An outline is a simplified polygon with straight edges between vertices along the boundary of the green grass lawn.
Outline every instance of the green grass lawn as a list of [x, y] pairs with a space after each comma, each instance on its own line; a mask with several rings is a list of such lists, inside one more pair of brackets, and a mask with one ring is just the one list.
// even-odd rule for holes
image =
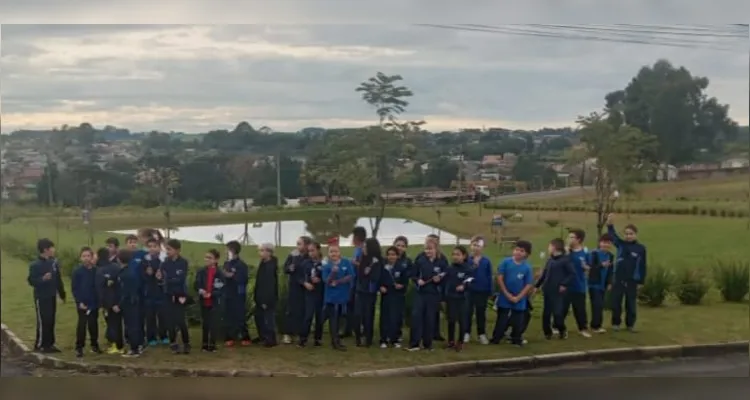
[[[439, 350], [431, 353], [351, 348], [345, 353], [332, 351], [328, 347], [301, 349], [289, 345], [266, 350], [257, 346], [239, 349], [223, 349], [217, 354], [201, 354], [197, 352], [187, 357], [174, 356], [162, 349], [151, 350], [140, 359], [127, 361], [119, 357], [87, 355], [86, 361], [122, 362], [145, 366], [198, 365], [202, 368], [231, 369], [261, 369], [277, 371], [325, 372], [345, 372], [474, 359], [487, 359], [566, 351], [664, 344], [690, 344], [722, 341], [745, 340], [749, 338], [748, 304], [729, 304], [721, 301], [713, 289], [701, 306], [683, 306], [670, 298], [665, 306], [657, 308], [639, 307], [639, 333], [610, 333], [586, 339], [572, 335], [570, 339], [546, 341], [542, 336], [540, 326], [541, 298], [535, 298], [534, 318], [527, 334], [529, 346], [521, 350], [504, 345], [494, 346], [469, 345], [463, 353]], [[624, 216], [620, 217], [619, 225], [631, 222], [640, 226], [642, 241], [648, 245], [652, 262], [672, 269], [695, 268], [709, 268], [715, 259], [747, 259], [749, 231], [742, 220], [684, 216], [639, 216], [628, 219]], [[27, 263], [9, 256], [5, 250], [0, 261], [2, 307], [0, 311], [1, 320], [29, 344], [34, 340], [35, 318], [30, 288], [26, 285]], [[458, 214], [454, 206], [441, 208], [440, 216], [431, 208], [395, 209], [388, 214], [414, 219], [465, 236], [480, 233], [492, 240], [494, 236], [489, 223], [492, 212], [484, 209], [481, 216], [476, 206], [462, 206]], [[558, 219], [563, 227], [583, 227], [591, 232], [594, 216], [590, 213], [523, 212], [524, 222], [512, 223], [506, 228], [505, 236], [519, 236], [531, 239], [535, 247], [531, 261], [537, 271], [542, 263], [537, 254], [545, 247], [548, 240], [560, 233], [560, 228], [549, 228], [544, 220]], [[77, 248], [87, 243], [88, 235], [77, 220], [70, 218], [64, 228], [57, 230], [53, 221], [18, 219], [2, 226], [2, 236], [10, 235], [20, 240], [32, 243], [38, 236], [48, 236], [58, 243], [58, 248]], [[61, 357], [72, 359], [75, 319], [75, 307], [69, 303], [58, 307], [57, 328], [58, 344], [65, 351]], [[150, 218], [133, 215], [110, 216], [107, 224], [96, 223], [95, 244], [101, 244], [108, 235], [105, 230], [149, 224], [159, 225], [160, 218], [152, 214]], [[238, 222], [242, 219], [260, 220], [320, 218], [331, 214], [330, 210], [309, 212], [301, 211], [285, 214], [232, 215], [230, 220]], [[175, 223], [183, 225], [214, 222], [228, 222], [227, 217], [217, 213], [187, 214], [175, 217]], [[185, 242], [183, 253], [197, 265], [211, 244]], [[492, 243], [487, 253], [496, 261], [509, 250]], [[253, 265], [257, 257], [245, 250], [245, 259]], [[489, 331], [496, 320], [489, 310]], [[194, 340], [199, 338], [198, 328], [191, 331]], [[415, 244], [414, 254], [420, 246]]]

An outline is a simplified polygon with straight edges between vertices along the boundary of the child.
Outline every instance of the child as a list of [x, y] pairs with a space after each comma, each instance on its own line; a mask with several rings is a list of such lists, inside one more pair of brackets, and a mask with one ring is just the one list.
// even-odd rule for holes
[[[166, 242], [167, 259], [162, 263], [161, 270], [161, 277], [164, 281], [164, 285], [168, 310], [168, 315], [170, 319], [169, 330], [170, 347], [173, 353], [178, 354], [189, 354], [191, 349], [189, 332], [187, 325], [185, 311], [188, 302], [186, 281], [188, 273], [188, 262], [180, 256], [181, 248], [181, 242], [176, 239], [171, 239]], [[177, 340], [177, 332], [180, 331], [183, 346], [181, 350]]]
[[617, 260], [614, 267], [612, 290], [612, 326], [614, 331], [619, 331], [621, 323], [623, 297], [625, 302], [625, 311], [626, 315], [625, 322], [628, 331], [633, 332], [636, 320], [637, 287], [645, 282], [647, 270], [647, 256], [646, 247], [637, 240], [638, 229], [632, 224], [627, 225], [624, 230], [624, 238], [618, 235], [613, 225], [614, 215], [610, 214], [607, 218], [607, 229], [617, 250]]
[[106, 327], [105, 337], [109, 343], [108, 354], [122, 354], [124, 348], [123, 331], [123, 318], [118, 305], [119, 299], [119, 292], [117, 284], [117, 278], [120, 271], [120, 267], [119, 263], [112, 262], [109, 256], [109, 249], [102, 247], [97, 252], [96, 284], [99, 302], [103, 313]]
[[355, 319], [354, 330], [357, 348], [363, 346], [371, 347], [373, 343], [374, 331], [375, 305], [376, 305], [378, 289], [380, 285], [382, 266], [382, 257], [381, 248], [378, 240], [374, 238], [368, 238], [365, 242], [362, 256], [359, 262], [355, 267], [356, 272], [355, 279], [355, 308], [354, 313]]
[[606, 291], [610, 290], [612, 278], [611, 269], [612, 261], [614, 258], [610, 250], [612, 246], [612, 240], [610, 234], [603, 234], [599, 240], [599, 248], [589, 253], [589, 257], [588, 264], [590, 268], [588, 276], [588, 287], [590, 303], [591, 319], [591, 329], [597, 333], [606, 333], [606, 330], [602, 327], [605, 296]]
[[168, 324], [167, 319], [167, 313], [165, 309], [166, 297], [164, 291], [163, 281], [159, 280], [156, 276], [161, 267], [162, 261], [160, 258], [160, 253], [161, 249], [160, 244], [156, 239], [150, 237], [147, 241], [148, 254], [145, 255], [141, 263], [141, 270], [143, 274], [143, 306], [145, 317], [145, 333], [148, 346], [156, 346], [160, 340], [162, 344], [170, 344], [167, 329]]
[[118, 261], [121, 268], [117, 276], [117, 297], [115, 303], [112, 308], [114, 312], [122, 314], [127, 335], [130, 349], [123, 354], [123, 357], [139, 357], [141, 354], [143, 336], [140, 333], [140, 304], [141, 300], [140, 285], [140, 277], [133, 274], [130, 269], [132, 264], [132, 251], [125, 249], [121, 249], [118, 253]]
[[278, 296], [278, 260], [273, 253], [273, 245], [269, 243], [260, 246], [259, 251], [260, 261], [254, 287], [254, 300], [256, 307], [254, 315], [257, 329], [258, 329], [259, 339], [263, 341], [265, 347], [272, 347], [277, 345], [275, 323], [275, 313]]
[[380, 327], [380, 348], [386, 348], [390, 345], [396, 348], [400, 348], [399, 338], [401, 328], [403, 321], [403, 312], [405, 305], [405, 298], [408, 285], [409, 275], [409, 265], [401, 260], [401, 252], [397, 247], [393, 246], [387, 249], [385, 264], [381, 273], [380, 292], [381, 293], [379, 327]]
[[472, 269], [473, 280], [469, 286], [469, 304], [467, 320], [467, 330], [463, 336], [464, 343], [469, 343], [473, 316], [476, 312], [477, 332], [480, 343], [485, 345], [489, 343], [486, 333], [486, 313], [488, 300], [493, 288], [492, 273], [492, 261], [483, 255], [484, 241], [483, 237], [479, 236], [475, 236], [471, 241], [471, 248], [472, 254], [468, 261]]
[[[464, 343], [463, 333], [468, 331], [467, 325], [468, 321], [468, 288], [474, 279], [472, 276], [472, 268], [466, 263], [469, 251], [463, 246], [456, 246], [452, 252], [452, 264], [447, 270], [445, 278], [445, 295], [447, 306], [448, 334], [448, 348], [455, 348], [456, 351], [461, 351]], [[458, 343], [456, 343], [456, 324], [459, 328], [458, 335]]]
[[216, 340], [220, 333], [224, 306], [224, 299], [222, 294], [224, 286], [224, 277], [222, 271], [218, 266], [220, 257], [219, 252], [215, 249], [209, 249], [204, 257], [205, 266], [197, 271], [194, 284], [194, 288], [200, 298], [200, 302], [202, 329], [202, 346], [201, 350], [205, 352], [216, 352]]
[[241, 345], [248, 346], [251, 342], [246, 320], [247, 308], [246, 304], [247, 300], [247, 287], [249, 279], [249, 267], [239, 256], [242, 247], [238, 241], [231, 241], [226, 244], [227, 256], [227, 260], [224, 264], [223, 269], [223, 274], [225, 281], [225, 287], [223, 291], [226, 305], [225, 310], [225, 347], [233, 347], [235, 340], [240, 340]]
[[[145, 238], [151, 232], [151, 228], [145, 228], [138, 231], [140, 238], [135, 235], [128, 235], [126, 238], [126, 248], [130, 253], [130, 264], [127, 269], [132, 275], [132, 279], [131, 283], [137, 290], [140, 294], [142, 291], [142, 276], [141, 263], [147, 252], [139, 247], [139, 243], [143, 240], [145, 245]], [[130, 318], [124, 315], [125, 329], [125, 341], [130, 343], [130, 334], [136, 332], [141, 337], [135, 340], [139, 343], [143, 344], [145, 340], [145, 333], [144, 329], [145, 315], [144, 302], [139, 297], [138, 302], [138, 310], [130, 312], [138, 314]], [[131, 328], [126, 325], [129, 324], [137, 324]]]
[[323, 266], [323, 282], [325, 282], [324, 297], [326, 316], [329, 320], [329, 330], [331, 335], [332, 347], [337, 350], [345, 350], [345, 346], [341, 343], [339, 335], [339, 320], [341, 316], [348, 314], [347, 305], [352, 283], [354, 279], [354, 268], [349, 260], [341, 258], [340, 248], [337, 243], [328, 246], [328, 263]]
[[512, 256], [503, 260], [498, 268], [497, 284], [500, 290], [496, 300], [497, 318], [491, 343], [499, 344], [505, 333], [507, 326], [511, 326], [511, 344], [518, 346], [523, 346], [522, 334], [524, 321], [524, 313], [527, 309], [528, 294], [532, 288], [533, 276], [531, 267], [526, 260], [531, 251], [531, 242], [521, 240], [516, 243]]
[[[367, 237], [367, 229], [361, 226], [355, 226], [352, 231], [352, 244], [354, 248], [353, 256], [351, 260], [354, 267], [358, 266], [362, 257], [364, 249], [364, 244]], [[342, 337], [349, 337], [353, 335], [356, 317], [354, 312], [355, 308], [355, 295], [356, 275], [352, 284], [352, 293], [351, 291], [348, 304], [348, 308], [351, 312], [345, 317], [346, 321], [343, 329], [343, 333]]]
[[283, 344], [291, 344], [294, 336], [299, 336], [301, 332], [304, 319], [305, 300], [304, 277], [304, 264], [307, 259], [307, 250], [312, 241], [309, 237], [304, 236], [297, 239], [297, 248], [289, 254], [284, 264], [284, 272], [288, 278], [288, 284], [287, 301], [284, 327], [285, 333], [282, 339]]
[[114, 237], [109, 237], [105, 242], [106, 247], [108, 250], [108, 255], [106, 259], [107, 260], [112, 263], [116, 262], [117, 254], [118, 253], [120, 244], [118, 238]]
[[35, 303], [37, 327], [36, 332], [35, 350], [45, 353], [59, 353], [60, 351], [55, 345], [56, 296], [64, 302], [66, 297], [59, 267], [55, 258], [55, 246], [51, 240], [44, 238], [37, 241], [38, 258], [30, 264], [27, 282], [33, 289]]
[[435, 334], [436, 319], [441, 298], [440, 293], [442, 287], [441, 283], [446, 269], [443, 262], [439, 257], [436, 243], [428, 239], [425, 248], [424, 255], [419, 257], [415, 261], [417, 272], [416, 278], [417, 292], [414, 301], [411, 323], [411, 337], [409, 351], [419, 351], [420, 341], [425, 350], [432, 350], [432, 344]]
[[300, 348], [304, 348], [307, 343], [314, 317], [315, 322], [314, 329], [314, 346], [319, 347], [321, 344], [323, 329], [323, 315], [324, 285], [322, 282], [322, 262], [321, 245], [317, 242], [313, 242], [308, 247], [308, 259], [303, 263], [305, 296], [304, 320], [302, 327], [298, 345]]
[[398, 236], [394, 241], [393, 245], [398, 249], [399, 255], [398, 265], [402, 268], [401, 277], [403, 277], [403, 288], [399, 290], [404, 292], [403, 298], [398, 299], [404, 303], [395, 307], [397, 330], [396, 342], [395, 347], [401, 347], [403, 335], [403, 327], [405, 315], [406, 312], [411, 312], [411, 310], [406, 311], [406, 294], [408, 290], [408, 283], [414, 273], [413, 262], [407, 255], [408, 243], [409, 245], [408, 239], [404, 236]]
[[74, 270], [71, 281], [71, 290], [76, 306], [78, 314], [78, 318], [76, 332], [76, 357], [83, 357], [83, 350], [85, 343], [87, 329], [88, 330], [92, 351], [98, 354], [102, 353], [98, 341], [98, 303], [96, 287], [96, 271], [94, 263], [94, 255], [93, 250], [89, 247], [83, 247], [80, 252], [80, 257], [81, 265]]
[[[440, 240], [438, 235], [434, 234], [428, 234], [425, 239], [425, 247], [429, 242], [433, 244], [436, 250], [436, 257], [442, 271], [445, 271], [448, 267], [448, 261], [446, 256], [442, 252], [440, 248]], [[433, 327], [433, 341], [445, 341], [440, 332], [440, 313], [441, 309], [440, 304], [443, 300], [444, 288], [441, 281], [439, 285], [439, 296], [440, 296], [437, 308], [435, 312], [435, 320], [436, 322]], [[424, 256], [426, 252], [421, 252], [415, 259], [415, 264], [417, 259]]]
[[548, 252], [550, 256], [541, 275], [535, 285], [536, 289], [542, 288], [543, 298], [543, 307], [542, 326], [544, 335], [547, 339], [551, 339], [553, 334], [553, 327], [558, 333], [561, 339], [567, 338], [567, 333], [563, 310], [565, 294], [568, 288], [575, 278], [575, 271], [573, 266], [565, 252], [565, 244], [562, 239], [554, 239], [549, 243]]
[[586, 306], [586, 296], [587, 288], [586, 277], [589, 267], [586, 263], [588, 259], [588, 254], [583, 246], [583, 242], [585, 238], [585, 232], [580, 229], [571, 229], [568, 236], [569, 257], [574, 267], [576, 274], [576, 278], [569, 287], [565, 297], [565, 302], [563, 308], [565, 317], [572, 307], [578, 330], [580, 335], [590, 339], [591, 335], [588, 329], [588, 321]]

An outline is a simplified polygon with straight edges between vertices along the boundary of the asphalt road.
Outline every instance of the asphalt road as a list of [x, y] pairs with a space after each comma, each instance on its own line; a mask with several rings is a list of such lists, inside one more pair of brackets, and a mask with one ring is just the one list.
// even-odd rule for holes
[[593, 187], [587, 186], [583, 189], [577, 186], [575, 187], [571, 187], [547, 191], [500, 195], [491, 197], [488, 201], [517, 200], [530, 199], [542, 199], [553, 198], [563, 196], [569, 196], [583, 193], [583, 190], [591, 189]]

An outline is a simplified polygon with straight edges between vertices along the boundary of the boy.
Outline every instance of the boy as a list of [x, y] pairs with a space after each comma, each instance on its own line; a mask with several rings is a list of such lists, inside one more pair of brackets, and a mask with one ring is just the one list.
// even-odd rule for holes
[[524, 320], [524, 314], [527, 309], [528, 295], [532, 288], [533, 276], [532, 269], [526, 260], [531, 251], [531, 243], [520, 239], [516, 244], [511, 257], [504, 259], [498, 267], [497, 283], [500, 290], [496, 300], [497, 312], [497, 318], [491, 342], [493, 344], [499, 344], [503, 337], [508, 326], [511, 326], [511, 344], [518, 346], [523, 346], [522, 336]]
[[439, 323], [435, 318], [439, 316], [438, 311], [441, 299], [442, 281], [447, 269], [438, 253], [437, 246], [434, 241], [427, 240], [424, 253], [415, 260], [415, 265], [417, 272], [416, 277], [417, 290], [414, 300], [411, 321], [411, 334], [409, 351], [420, 351], [420, 342], [425, 350], [432, 351], [432, 345], [435, 335], [435, 325]]
[[337, 243], [328, 246], [328, 262], [323, 266], [322, 279], [325, 284], [324, 297], [326, 316], [329, 320], [329, 331], [331, 335], [332, 345], [334, 349], [343, 351], [346, 350], [345, 346], [341, 343], [339, 335], [339, 317], [346, 315], [349, 311], [347, 306], [352, 288], [354, 277], [354, 267], [349, 260], [341, 258], [340, 248]]
[[[126, 237], [126, 248], [130, 253], [130, 264], [127, 269], [132, 275], [132, 283], [140, 294], [142, 291], [142, 276], [141, 263], [146, 254], [146, 251], [138, 248], [139, 244], [139, 237], [131, 234]], [[138, 332], [141, 338], [136, 340], [142, 344], [145, 340], [145, 333], [144, 329], [145, 313], [143, 301], [140, 298], [138, 302], [139, 306], [138, 311], [134, 311], [138, 314], [132, 318], [125, 316], [125, 341], [130, 342], [130, 333]], [[129, 323], [135, 323], [138, 324], [131, 329], [126, 325]]]
[[464, 343], [468, 343], [470, 338], [473, 315], [476, 314], [477, 332], [480, 343], [484, 345], [488, 344], [489, 340], [486, 335], [486, 313], [488, 300], [493, 288], [492, 273], [492, 261], [483, 255], [484, 241], [483, 237], [479, 236], [475, 236], [471, 241], [471, 249], [472, 253], [468, 261], [472, 271], [473, 280], [469, 286], [469, 301], [467, 326], [467, 330], [463, 335], [463, 339]]
[[[468, 331], [466, 325], [468, 321], [468, 288], [473, 280], [471, 267], [466, 263], [468, 255], [467, 249], [463, 246], [456, 246], [452, 252], [452, 264], [447, 270], [445, 278], [445, 297], [447, 305], [448, 333], [448, 348], [455, 348], [456, 351], [461, 351], [464, 343], [463, 337], [463, 333]], [[459, 328], [458, 333], [458, 341], [456, 344], [456, 324]]]
[[224, 291], [226, 304], [225, 314], [226, 318], [225, 346], [232, 347], [235, 340], [240, 340], [242, 346], [249, 346], [251, 342], [246, 320], [247, 308], [246, 304], [247, 300], [247, 286], [249, 279], [249, 267], [239, 256], [242, 247], [238, 241], [231, 241], [226, 245], [227, 255], [227, 260], [224, 264], [223, 271], [226, 287]]
[[30, 264], [27, 282], [33, 289], [36, 313], [36, 338], [34, 350], [44, 353], [59, 353], [60, 351], [55, 345], [56, 296], [64, 302], [66, 298], [61, 275], [55, 256], [55, 245], [50, 239], [42, 238], [37, 241], [38, 258]]
[[[355, 226], [352, 231], [352, 244], [354, 247], [353, 256], [351, 261], [355, 268], [358, 266], [363, 254], [363, 248], [367, 235], [367, 229], [361, 226]], [[356, 282], [353, 282], [352, 289], [348, 303], [349, 313], [345, 316], [346, 321], [342, 337], [346, 338], [352, 336], [354, 332], [355, 318], [355, 313], [353, 312], [355, 309], [355, 288]], [[356, 281], [356, 275], [353, 279]]]
[[409, 265], [401, 260], [401, 250], [394, 246], [387, 249], [385, 264], [381, 275], [380, 290], [381, 295], [379, 324], [380, 328], [380, 348], [386, 348], [390, 345], [396, 348], [400, 348], [399, 340], [401, 327], [403, 323], [403, 313], [405, 305], [405, 298], [408, 285], [409, 275]]
[[622, 303], [624, 298], [626, 315], [625, 322], [627, 330], [633, 333], [636, 320], [637, 287], [645, 282], [647, 270], [647, 256], [646, 247], [637, 240], [638, 231], [635, 225], [629, 224], [624, 228], [624, 238], [618, 235], [613, 225], [614, 215], [610, 214], [607, 218], [607, 229], [617, 250], [617, 259], [614, 268], [612, 290], [612, 326], [614, 331], [619, 331], [622, 317]]
[[314, 318], [314, 346], [318, 348], [321, 344], [323, 329], [323, 306], [324, 296], [322, 278], [322, 262], [321, 245], [317, 242], [313, 242], [308, 247], [308, 257], [303, 265], [304, 271], [304, 277], [305, 299], [304, 318], [298, 344], [299, 348], [304, 348], [307, 344], [312, 324]]
[[301, 332], [302, 326], [304, 319], [304, 310], [305, 306], [304, 301], [304, 265], [307, 259], [307, 250], [312, 241], [309, 237], [304, 236], [297, 239], [297, 248], [289, 254], [284, 264], [284, 271], [288, 278], [288, 289], [284, 328], [285, 332], [282, 340], [284, 344], [292, 344], [292, 336], [299, 336]]
[[407, 255], [408, 243], [409, 245], [408, 239], [404, 236], [398, 236], [394, 241], [394, 247], [398, 249], [399, 255], [398, 264], [402, 270], [401, 275], [403, 278], [403, 288], [399, 290], [404, 292], [404, 297], [398, 301], [403, 301], [403, 303], [395, 306], [397, 315], [396, 318], [397, 328], [396, 347], [400, 347], [403, 339], [403, 326], [406, 313], [411, 313], [411, 310], [406, 310], [406, 297], [405, 295], [408, 290], [408, 283], [414, 273], [413, 262]]
[[130, 349], [123, 354], [123, 357], [139, 357], [141, 354], [143, 335], [139, 332], [142, 332], [141, 324], [139, 320], [141, 315], [140, 308], [141, 297], [140, 286], [140, 275], [134, 275], [130, 270], [132, 263], [132, 252], [127, 249], [121, 249], [118, 253], [117, 259], [120, 265], [121, 269], [117, 276], [117, 289], [118, 295], [112, 308], [114, 312], [122, 313], [124, 324], [128, 338], [128, 344]]
[[[168, 313], [170, 319], [169, 330], [170, 347], [173, 353], [178, 354], [189, 354], [191, 348], [189, 332], [187, 327], [185, 311], [187, 304], [187, 285], [186, 281], [188, 273], [188, 264], [186, 260], [180, 256], [181, 246], [181, 242], [176, 239], [169, 239], [166, 244], [167, 258], [162, 264], [161, 273], [161, 277], [156, 277], [163, 279], [164, 283]], [[177, 341], [177, 331], [180, 330], [183, 347], [181, 351]]]
[[141, 270], [143, 273], [143, 305], [145, 317], [146, 339], [149, 346], [155, 346], [160, 342], [163, 344], [170, 344], [167, 329], [168, 324], [167, 319], [167, 314], [165, 309], [166, 297], [164, 293], [163, 281], [157, 279], [157, 273], [161, 268], [162, 262], [160, 258], [161, 247], [159, 242], [153, 238], [149, 238], [147, 241], [148, 254], [145, 255], [141, 263]]
[[108, 259], [109, 249], [105, 248], [100, 248], [97, 253], [99, 264], [96, 271], [98, 299], [102, 310], [106, 326], [106, 331], [105, 336], [109, 344], [108, 354], [122, 354], [124, 348], [123, 331], [123, 324], [122, 313], [117, 305], [119, 302], [119, 291], [117, 283], [117, 278], [120, 271], [120, 265], [116, 262], [117, 256], [114, 263]]
[[256, 327], [258, 328], [259, 340], [263, 341], [265, 347], [272, 347], [277, 345], [275, 324], [276, 306], [278, 295], [278, 260], [273, 253], [273, 244], [267, 243], [260, 246], [259, 251], [260, 261], [254, 287], [254, 301], [256, 306], [254, 315]]
[[580, 335], [590, 339], [591, 335], [588, 329], [588, 319], [586, 307], [587, 278], [586, 275], [590, 268], [587, 263], [589, 257], [583, 245], [585, 238], [585, 232], [580, 229], [573, 229], [569, 231], [568, 239], [569, 257], [575, 269], [576, 276], [566, 293], [565, 300], [563, 308], [565, 318], [572, 307], [578, 330]]
[[106, 247], [108, 251], [108, 260], [113, 263], [116, 262], [117, 254], [118, 253], [120, 244], [118, 238], [114, 237], [109, 237], [105, 242]]
[[602, 327], [605, 295], [606, 291], [611, 289], [612, 276], [611, 269], [612, 261], [614, 258], [610, 250], [612, 246], [612, 240], [610, 234], [603, 234], [599, 240], [599, 248], [589, 253], [589, 257], [588, 264], [590, 268], [588, 276], [588, 287], [590, 303], [591, 319], [591, 329], [597, 333], [606, 333], [606, 330]]
[[224, 286], [224, 279], [222, 271], [218, 268], [218, 264], [220, 256], [218, 251], [214, 249], [209, 249], [204, 257], [205, 266], [197, 271], [194, 284], [194, 288], [200, 298], [200, 302], [202, 329], [202, 346], [201, 350], [205, 352], [216, 352], [216, 340], [219, 335], [223, 313], [224, 301], [222, 294], [222, 290]]
[[542, 288], [543, 298], [542, 327], [545, 338], [551, 339], [553, 334], [553, 325], [562, 340], [568, 337], [563, 313], [564, 297], [571, 283], [575, 278], [575, 271], [573, 266], [565, 252], [565, 242], [561, 239], [557, 238], [550, 241], [548, 248], [548, 252], [550, 256], [546, 263], [545, 267], [535, 285], [536, 290]]
[[81, 265], [74, 270], [71, 280], [71, 290], [76, 306], [78, 315], [76, 333], [76, 357], [80, 358], [83, 357], [83, 349], [85, 345], [86, 331], [88, 330], [92, 351], [98, 354], [102, 353], [98, 341], [98, 303], [96, 285], [96, 270], [94, 264], [94, 255], [93, 250], [89, 247], [83, 247], [80, 252], [80, 257]]

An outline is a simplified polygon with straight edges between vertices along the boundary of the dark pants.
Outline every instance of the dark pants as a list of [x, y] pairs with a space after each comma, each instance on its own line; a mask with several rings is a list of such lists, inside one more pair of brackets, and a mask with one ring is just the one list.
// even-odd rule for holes
[[625, 304], [625, 321], [626, 327], [630, 328], [634, 327], [636, 320], [637, 290], [637, 284], [634, 282], [616, 282], [612, 288], [612, 302], [611, 306], [612, 312], [612, 326], [621, 326], [623, 297]]
[[486, 335], [486, 312], [488, 304], [489, 293], [477, 293], [471, 292], [469, 298], [469, 305], [467, 318], [466, 333], [470, 334], [474, 314], [476, 314], [477, 335]]
[[224, 309], [225, 316], [224, 320], [225, 340], [229, 341], [238, 340], [249, 340], [250, 338], [246, 318], [246, 295], [237, 294], [226, 298]]
[[141, 325], [142, 322], [140, 308], [140, 304], [135, 303], [133, 304], [123, 304], [121, 311], [123, 315], [124, 323], [128, 338], [128, 343], [131, 350], [136, 352], [143, 344], [143, 334], [142, 336], [143, 329]]
[[604, 305], [605, 291], [598, 289], [589, 289], [590, 308], [591, 316], [591, 329], [601, 329], [603, 322], [603, 317]]
[[564, 294], [560, 294], [559, 292], [553, 292], [549, 293], [544, 293], [543, 301], [542, 320], [542, 328], [545, 336], [552, 336], [552, 328], [557, 329], [563, 335], [566, 331], [565, 320], [563, 308], [564, 304]]
[[381, 343], [390, 344], [396, 343], [400, 338], [401, 332], [401, 328], [403, 324], [405, 301], [405, 294], [401, 293], [388, 293], [381, 296], [380, 307], [379, 326]]
[[445, 299], [439, 298], [437, 303], [436, 310], [433, 317], [435, 322], [433, 326], [432, 331], [433, 340], [442, 340], [441, 329], [441, 319], [440, 315], [441, 307], [441, 302]]
[[85, 345], [86, 333], [88, 331], [90, 342], [92, 348], [99, 348], [98, 339], [98, 309], [84, 310], [78, 309], [78, 317], [76, 331], [76, 349], [83, 349]]
[[159, 304], [147, 304], [145, 307], [145, 319], [146, 337], [147, 341], [152, 341], [168, 339], [168, 333], [167, 306], [163, 303]]
[[[349, 336], [353, 335], [354, 328], [355, 324], [355, 317], [353, 312], [350, 312], [342, 317], [345, 319], [345, 323], [343, 327], [343, 336]], [[352, 311], [355, 309], [355, 296], [353, 292], [347, 304], [347, 310]]]
[[567, 292], [564, 298], [563, 310], [565, 319], [572, 308], [577, 327], [580, 332], [588, 329], [586, 302], [586, 293], [571, 292]]
[[327, 303], [325, 306], [325, 315], [329, 322], [329, 329], [331, 337], [332, 344], [335, 346], [339, 346], [341, 342], [339, 334], [339, 326], [340, 318], [346, 316], [348, 311], [346, 306], [342, 304], [337, 304]]
[[285, 314], [284, 329], [283, 333], [288, 335], [297, 336], [301, 334], [304, 319], [305, 303], [305, 295], [301, 288], [297, 285], [295, 283], [289, 291]]
[[419, 347], [420, 341], [424, 348], [432, 348], [432, 344], [435, 334], [436, 317], [439, 315], [438, 311], [440, 299], [439, 295], [426, 293], [417, 293], [414, 298], [411, 322], [411, 330], [410, 347]]
[[276, 315], [275, 310], [276, 310], [274, 305], [268, 306], [268, 304], [264, 310], [262, 305], [257, 305], [254, 314], [254, 320], [258, 331], [258, 335], [262, 341], [271, 344], [276, 344], [276, 323], [275, 319]]
[[216, 304], [211, 306], [201, 305], [202, 339], [202, 346], [209, 347], [216, 347], [216, 341], [221, 339], [222, 318], [223, 316], [222, 304]]
[[306, 343], [309, 337], [314, 318], [314, 339], [317, 343], [322, 340], [323, 326], [324, 322], [323, 303], [323, 299], [320, 293], [315, 293], [311, 294], [306, 294], [305, 301], [304, 320], [299, 338], [301, 343]]
[[364, 338], [366, 344], [369, 345], [373, 344], [374, 330], [375, 307], [377, 296], [375, 293], [370, 293], [358, 292], [355, 294], [354, 327], [354, 333], [358, 341]]
[[469, 300], [466, 298], [451, 298], [446, 300], [446, 310], [448, 326], [448, 341], [455, 344], [456, 338], [456, 325], [458, 325], [458, 342], [463, 344], [463, 334], [470, 330], [467, 326], [468, 322]]
[[56, 341], [55, 338], [56, 302], [56, 297], [49, 297], [45, 298], [35, 298], [36, 320], [36, 332], [35, 349], [44, 349], [54, 346]]
[[106, 334], [105, 335], [108, 342], [115, 345], [119, 349], [123, 349], [124, 345], [123, 330], [123, 317], [122, 310], [119, 312], [114, 312], [111, 308], [105, 311]]
[[177, 332], [179, 331], [183, 345], [190, 345], [190, 338], [186, 320], [185, 309], [185, 304], [180, 304], [175, 298], [174, 301], [168, 301], [168, 314], [170, 321], [168, 333], [170, 343], [175, 344], [177, 343]]
[[493, 343], [499, 343], [503, 338], [508, 327], [510, 327], [511, 331], [510, 335], [511, 343], [516, 344], [522, 344], [522, 339], [524, 320], [524, 316], [525, 310], [514, 310], [506, 308], [498, 308], [497, 313], [497, 317], [492, 339]]

